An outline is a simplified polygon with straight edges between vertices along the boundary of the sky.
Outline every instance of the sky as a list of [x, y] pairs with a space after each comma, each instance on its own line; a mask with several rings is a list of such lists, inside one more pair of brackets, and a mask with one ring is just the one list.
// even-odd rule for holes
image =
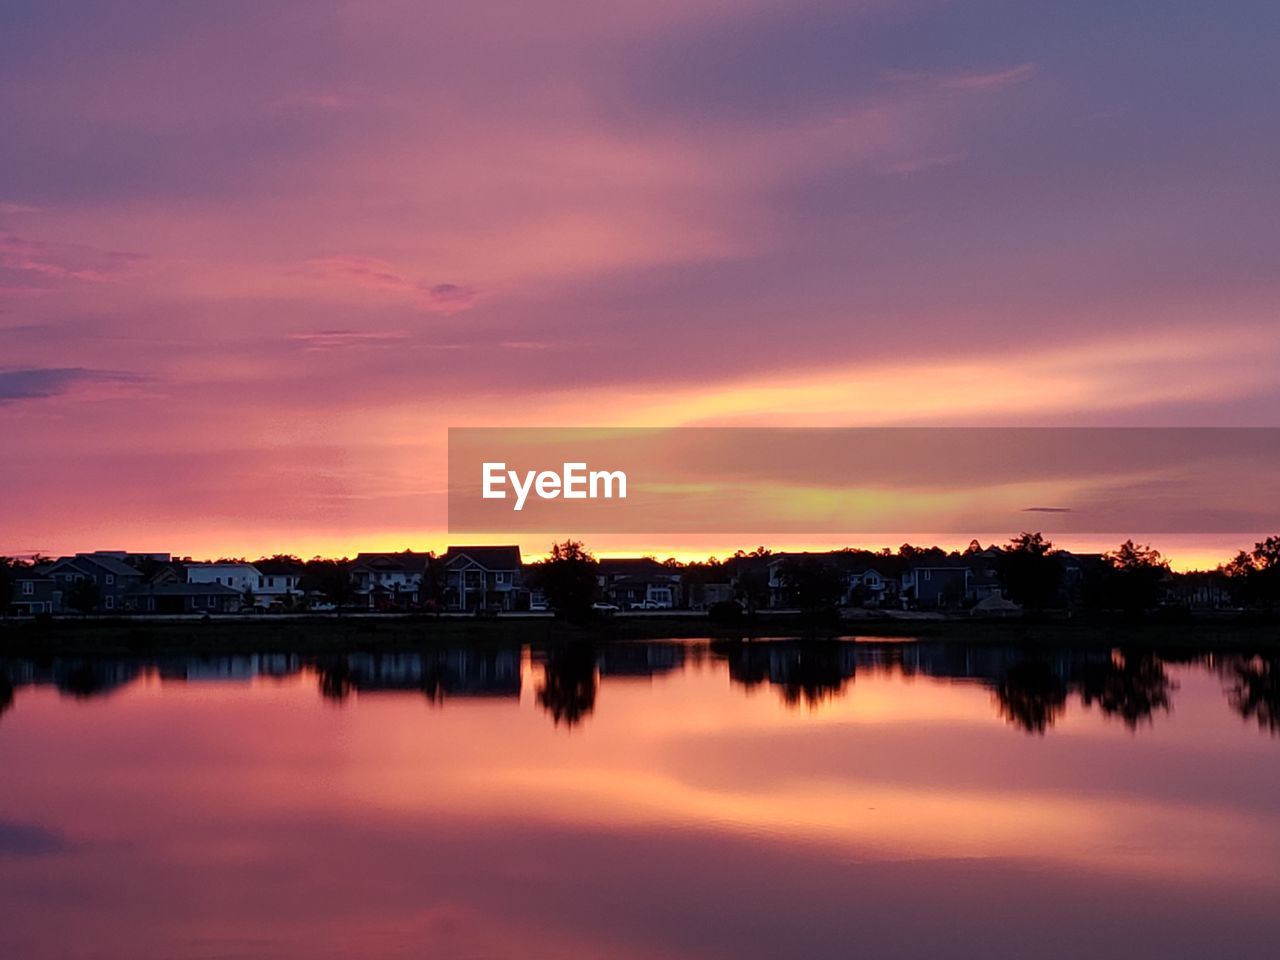
[[[451, 426], [900, 425], [1280, 425], [1280, 206], [1275, 3], [1102, 2], [653, 0], [431, 3], [402, 0], [105, 4], [10, 0], [0, 10], [0, 553], [136, 548], [194, 556], [444, 547], [446, 429]], [[595, 549], [692, 553], [731, 545], [654, 539], [595, 538]], [[1156, 544], [1186, 565], [1248, 545], [1235, 540]]]

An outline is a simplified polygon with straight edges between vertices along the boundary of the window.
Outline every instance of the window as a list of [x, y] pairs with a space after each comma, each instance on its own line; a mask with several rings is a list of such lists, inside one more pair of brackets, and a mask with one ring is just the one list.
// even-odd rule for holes
[[495, 572], [495, 584], [505, 584], [509, 582], [508, 580], [509, 574], [505, 572]]
[[114, 609], [115, 604], [114, 603], [115, 597], [108, 595], [105, 599], [104, 605], [107, 610]]
[[24, 581], [22, 584], [21, 594], [29, 596], [34, 594], [34, 583], [30, 581]]
[[260, 576], [258, 578], [258, 585], [260, 589], [264, 586], [264, 577]]
[[[274, 587], [274, 577], [266, 577], [266, 585], [269, 587]], [[261, 585], [261, 577], [260, 579], [260, 587]]]
[[109, 573], [105, 575], [105, 581], [106, 585], [114, 585], [115, 581], [115, 576]]

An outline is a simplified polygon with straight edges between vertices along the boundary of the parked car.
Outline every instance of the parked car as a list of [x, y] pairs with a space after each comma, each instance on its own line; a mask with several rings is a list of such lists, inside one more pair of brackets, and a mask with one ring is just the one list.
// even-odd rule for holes
[[606, 602], [596, 602], [592, 604], [592, 610], [597, 612], [608, 613], [618, 612], [621, 609], [616, 605]]
[[549, 605], [545, 602], [531, 602], [528, 608], [529, 612], [541, 613], [550, 611]]
[[641, 601], [633, 602], [629, 605], [631, 610], [654, 610], [665, 609], [665, 605], [653, 600], [648, 599]]

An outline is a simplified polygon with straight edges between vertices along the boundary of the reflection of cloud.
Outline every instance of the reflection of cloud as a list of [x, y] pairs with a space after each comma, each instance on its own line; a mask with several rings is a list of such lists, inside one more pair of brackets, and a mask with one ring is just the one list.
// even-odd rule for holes
[[1023, 508], [1022, 512], [1027, 513], [1047, 513], [1051, 514], [1066, 513], [1072, 512], [1071, 508], [1036, 506]]

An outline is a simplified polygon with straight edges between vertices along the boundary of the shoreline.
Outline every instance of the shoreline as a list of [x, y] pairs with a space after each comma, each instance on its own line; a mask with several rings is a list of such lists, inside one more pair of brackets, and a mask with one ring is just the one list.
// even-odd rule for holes
[[604, 643], [700, 639], [757, 641], [854, 639], [900, 643], [912, 641], [1060, 646], [1210, 646], [1226, 650], [1280, 648], [1280, 621], [1268, 618], [1193, 618], [1180, 622], [1061, 619], [957, 619], [860, 618], [817, 624], [797, 614], [772, 613], [730, 624], [716, 623], [701, 615], [649, 615], [604, 618], [587, 624], [573, 624], [548, 616], [490, 618], [391, 614], [177, 618], [71, 618], [0, 621], [0, 657], [253, 653], [337, 654], [347, 652], [409, 650], [429, 646], [560, 645], [576, 642]]

